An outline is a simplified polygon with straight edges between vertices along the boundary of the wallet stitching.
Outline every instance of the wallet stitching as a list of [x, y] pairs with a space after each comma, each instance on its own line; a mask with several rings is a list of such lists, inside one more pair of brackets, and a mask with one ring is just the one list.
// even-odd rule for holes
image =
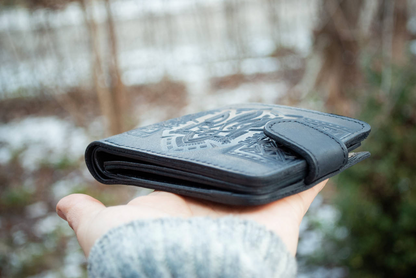
[[[246, 175], [249, 173], [236, 169], [232, 168], [222, 165], [211, 163], [207, 161], [186, 158], [182, 158], [172, 155], [147, 149], [135, 147], [130, 146], [117, 143], [105, 139], [104, 141], [118, 146], [127, 147], [131, 149], [140, 150], [173, 158], [178, 159], [182, 159], [186, 161], [193, 161], [198, 162], [217, 167], [221, 167], [222, 169], [235, 171], [234, 172]], [[312, 111], [305, 109], [289, 107], [282, 107], [285, 109], [298, 111], [299, 110], [314, 114], [323, 115], [321, 116], [337, 118], [343, 120], [353, 122], [361, 125], [361, 130], [365, 128], [365, 125], [358, 121], [354, 119], [346, 118], [340, 116], [322, 113], [316, 111]], [[269, 171], [265, 171], [258, 174], [262, 175], [267, 175], [276, 171], [271, 170]], [[260, 104], [260, 106], [267, 107], [275, 107], [273, 106], [269, 106]], [[127, 133], [123, 133], [133, 137], [136, 137]], [[259, 105], [258, 103], [254, 105]], [[275, 105], [281, 107], [283, 106]], [[228, 108], [232, 108], [232, 106]], [[345, 153], [344, 158], [345, 160]]]
[[[283, 120], [279, 121], [275, 121], [269, 125], [270, 130], [275, 125], [279, 123], [289, 122], [293, 122], [304, 125], [317, 131], [325, 135], [330, 138], [337, 143], [340, 147], [342, 151], [343, 155], [343, 163], [341, 167], [339, 167], [339, 169], [343, 167], [345, 165], [346, 161], [346, 155], [344, 149], [339, 141], [335, 139], [332, 135], [326, 133], [312, 126], [306, 124], [299, 121], [293, 120]], [[294, 143], [294, 145], [300, 146], [303, 149], [306, 149], [315, 159], [317, 165], [318, 173], [320, 174], [319, 160], [314, 156], [313, 152], [311, 152], [306, 148], [303, 147], [302, 145], [298, 144], [291, 139], [284, 135], [280, 133], [277, 133], [281, 136]]]
[[[339, 119], [356, 123], [362, 126], [361, 130], [365, 128], [365, 126], [361, 121], [354, 119], [337, 115], [315, 111], [307, 110], [309, 109], [296, 108], [278, 105], [274, 105], [280, 107], [281, 107], [284, 109], [299, 111], [298, 110], [304, 111], [308, 113], [316, 114], [328, 117], [331, 117]], [[259, 105], [265, 107], [275, 107], [262, 104], [256, 104], [254, 105]]]

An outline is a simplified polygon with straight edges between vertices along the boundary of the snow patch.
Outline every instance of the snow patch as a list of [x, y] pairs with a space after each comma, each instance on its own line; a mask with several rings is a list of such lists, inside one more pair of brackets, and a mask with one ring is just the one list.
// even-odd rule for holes
[[22, 120], [0, 125], [0, 164], [7, 164], [16, 154], [23, 168], [29, 171], [33, 171], [38, 169], [42, 163], [55, 165], [66, 159], [70, 162], [78, 160], [83, 154], [87, 145], [90, 141], [84, 130], [75, 126], [70, 122], [54, 117], [30, 117]]

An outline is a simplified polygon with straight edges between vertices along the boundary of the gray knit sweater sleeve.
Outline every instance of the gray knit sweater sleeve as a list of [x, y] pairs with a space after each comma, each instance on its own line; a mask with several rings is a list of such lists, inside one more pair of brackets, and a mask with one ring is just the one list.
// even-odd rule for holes
[[294, 258], [287, 250], [284, 244], [277, 235], [264, 227], [254, 222], [231, 217], [217, 219], [205, 218], [191, 218], [187, 219], [175, 218], [166, 218], [151, 220], [137, 220], [113, 229], [108, 232], [95, 243], [89, 255], [88, 270], [90, 277], [251, 277], [294, 277], [296, 273], [296, 262]]

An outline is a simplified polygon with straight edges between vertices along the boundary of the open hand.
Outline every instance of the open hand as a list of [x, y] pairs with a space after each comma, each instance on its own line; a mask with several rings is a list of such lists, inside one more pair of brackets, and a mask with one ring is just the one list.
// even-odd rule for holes
[[87, 195], [81, 194], [72, 194], [60, 200], [56, 209], [59, 216], [68, 222], [76, 234], [79, 242], [87, 257], [95, 241], [110, 229], [125, 223], [140, 219], [150, 219], [168, 217], [210, 217], [215, 218], [230, 215], [254, 221], [265, 226], [279, 235], [291, 253], [295, 256], [298, 242], [299, 228], [302, 219], [313, 200], [326, 184], [327, 180], [308, 190], [268, 204], [254, 207], [242, 207], [228, 206], [207, 201], [181, 196], [171, 193], [157, 191], [145, 196], [135, 198], [126, 205], [106, 207], [99, 201]]

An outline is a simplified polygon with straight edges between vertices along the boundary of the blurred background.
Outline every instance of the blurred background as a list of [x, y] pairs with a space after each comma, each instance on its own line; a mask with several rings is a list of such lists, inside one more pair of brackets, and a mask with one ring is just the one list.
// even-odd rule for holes
[[82, 155], [88, 142], [136, 127], [150, 124], [186, 114], [236, 103], [257, 102], [282, 104], [319, 110], [358, 118], [372, 124], [373, 130], [361, 149], [371, 151], [372, 157], [331, 180], [302, 223], [298, 255], [299, 277], [415, 277], [416, 267], [416, 0], [152, 0], [2, 0], [0, 4], [0, 277], [86, 277], [86, 261], [70, 228], [54, 213], [57, 201], [68, 194], [78, 192], [92, 195], [107, 205], [120, 204], [150, 191], [128, 186], [106, 186], [95, 182], [86, 169]]

